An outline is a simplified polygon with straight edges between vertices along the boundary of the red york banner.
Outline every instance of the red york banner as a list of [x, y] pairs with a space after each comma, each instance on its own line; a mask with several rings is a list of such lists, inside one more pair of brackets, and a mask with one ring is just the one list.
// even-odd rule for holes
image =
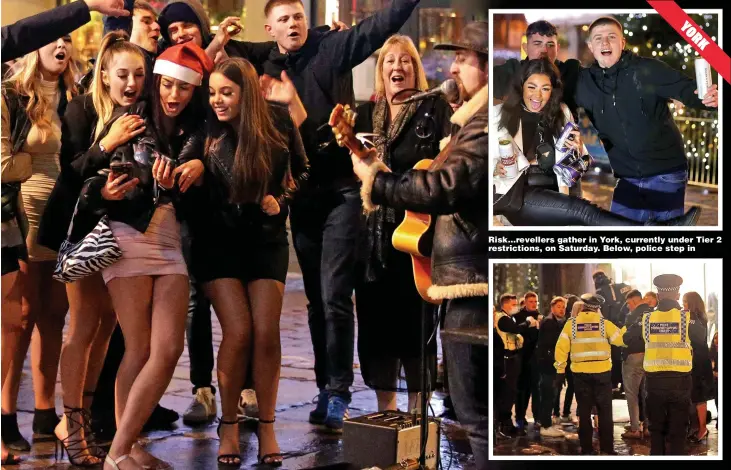
[[687, 15], [674, 0], [648, 0], [648, 2], [692, 47], [697, 51], [700, 56], [707, 60], [711, 67], [719, 73], [727, 82], [731, 83], [731, 58]]

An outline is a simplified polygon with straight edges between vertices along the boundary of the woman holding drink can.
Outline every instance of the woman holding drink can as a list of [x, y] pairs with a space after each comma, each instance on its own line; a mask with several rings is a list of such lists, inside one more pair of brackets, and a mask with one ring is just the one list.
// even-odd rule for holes
[[558, 69], [548, 59], [535, 59], [525, 63], [513, 82], [505, 103], [494, 107], [494, 128], [498, 133], [499, 157], [496, 161], [494, 175], [494, 215], [500, 215], [511, 225], [640, 226], [647, 225], [696, 225], [700, 210], [694, 207], [683, 216], [663, 222], [636, 222], [602, 209], [586, 200], [570, 195], [570, 188], [575, 187], [591, 162], [591, 158], [582, 142], [578, 126], [574, 123], [568, 107], [561, 101], [563, 88]]

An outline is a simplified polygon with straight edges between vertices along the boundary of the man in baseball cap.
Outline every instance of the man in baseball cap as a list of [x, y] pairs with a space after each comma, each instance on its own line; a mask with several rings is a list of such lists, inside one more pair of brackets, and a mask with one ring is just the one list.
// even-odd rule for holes
[[[491, 174], [488, 156], [488, 128], [490, 104], [488, 100], [488, 23], [474, 22], [467, 25], [456, 42], [437, 46], [441, 49], [454, 50], [457, 57], [449, 70], [460, 85], [465, 102], [452, 116], [451, 123], [459, 127], [443, 150], [444, 160], [438, 171], [409, 170], [400, 174], [392, 172], [377, 157], [376, 150], [363, 159], [351, 154], [354, 172], [362, 182], [361, 195], [366, 212], [372, 211], [379, 205], [434, 214], [437, 219], [434, 231], [432, 285], [429, 289], [429, 297], [438, 300], [448, 299], [444, 329], [491, 327], [488, 290], [488, 261], [484, 251], [487, 241], [488, 213], [487, 208]], [[490, 392], [484, 379], [489, 373], [489, 350], [487, 345], [475, 345], [453, 341], [444, 344], [451, 395], [460, 424], [467, 431], [477, 468], [487, 468], [489, 451], [489, 424]]]
[[483, 21], [476, 21], [467, 24], [456, 41], [436, 45], [434, 49], [456, 51], [456, 57], [450, 68], [450, 72], [459, 85], [462, 101], [468, 100], [488, 84], [489, 35], [488, 23]]

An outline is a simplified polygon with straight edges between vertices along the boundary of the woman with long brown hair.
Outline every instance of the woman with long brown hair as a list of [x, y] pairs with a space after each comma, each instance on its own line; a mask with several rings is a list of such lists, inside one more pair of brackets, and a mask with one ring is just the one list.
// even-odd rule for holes
[[286, 226], [288, 196], [296, 189], [297, 181], [305, 172], [307, 163], [299, 133], [286, 107], [267, 102], [262, 95], [255, 68], [248, 61], [241, 59], [226, 59], [216, 66], [209, 79], [209, 101], [214, 115], [210, 117], [205, 153], [206, 177], [196, 200], [199, 209], [190, 212], [190, 225], [193, 234], [191, 270], [212, 303], [221, 324], [223, 336], [219, 349], [217, 364], [222, 413], [219, 429], [221, 441], [218, 460], [220, 464], [237, 467], [241, 464], [237, 415], [237, 403], [243, 384], [250, 353], [253, 349], [253, 377], [259, 408], [259, 461], [264, 464], [280, 466], [282, 459], [273, 426], [281, 360], [281, 348], [279, 324], [289, 256]]
[[55, 409], [55, 387], [62, 341], [62, 332], [68, 304], [64, 285], [52, 279], [57, 253], [37, 243], [37, 236], [42, 214], [60, 171], [59, 155], [61, 146], [61, 117], [68, 102], [76, 93], [74, 79], [76, 72], [72, 57], [73, 47], [69, 36], [65, 36], [23, 57], [11, 77], [3, 83], [3, 183], [12, 167], [28, 164], [32, 167], [30, 178], [22, 183], [22, 202], [27, 215], [28, 227], [25, 239], [27, 251], [18, 257], [19, 271], [17, 279], [22, 299], [22, 314], [28, 320], [10, 357], [12, 362], [2, 388], [2, 436], [4, 444], [15, 450], [30, 450], [29, 444], [19, 433], [15, 412], [22, 370], [28, 347], [32, 344], [31, 356], [35, 409], [33, 424], [34, 438], [52, 436], [58, 420]]
[[[714, 386], [713, 369], [708, 345], [705, 341], [701, 343], [693, 343], [693, 353], [691, 401], [694, 406], [695, 412], [690, 414], [691, 430], [688, 436], [688, 440], [695, 443], [702, 441], [708, 437], [707, 420], [707, 401], [714, 398]], [[688, 292], [683, 297], [683, 309], [690, 312], [691, 323], [700, 323], [704, 330], [703, 338], [707, 338], [707, 316], [704, 301], [697, 292]]]

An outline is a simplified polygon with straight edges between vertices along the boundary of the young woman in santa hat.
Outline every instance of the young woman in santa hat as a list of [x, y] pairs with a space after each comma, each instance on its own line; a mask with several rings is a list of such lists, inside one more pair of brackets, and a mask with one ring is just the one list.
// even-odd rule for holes
[[223, 465], [238, 467], [241, 463], [238, 434], [237, 403], [252, 352], [253, 379], [259, 407], [259, 463], [280, 467], [282, 458], [274, 430], [275, 408], [281, 361], [281, 351], [279, 323], [289, 258], [286, 224], [288, 212], [286, 203], [306, 173], [308, 163], [296, 123], [304, 120], [304, 115], [289, 111], [286, 106], [299, 101], [292, 81], [283, 75], [282, 82], [265, 76], [261, 84], [251, 63], [243, 59], [225, 59], [217, 64], [209, 79], [209, 100], [213, 113], [209, 117], [204, 159], [206, 175], [195, 201], [201, 209], [191, 211], [190, 226], [193, 234], [191, 270], [212, 303], [222, 327], [222, 337], [217, 363], [222, 415], [219, 427], [220, 443], [218, 462]]

